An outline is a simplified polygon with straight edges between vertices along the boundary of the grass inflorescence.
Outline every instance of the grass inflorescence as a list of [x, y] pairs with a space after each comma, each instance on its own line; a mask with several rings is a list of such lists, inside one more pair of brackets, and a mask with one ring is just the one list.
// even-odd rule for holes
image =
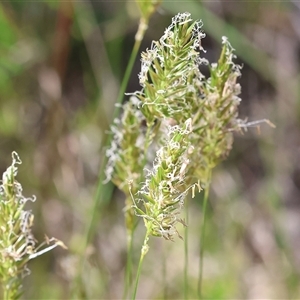
[[[202, 31], [202, 21], [192, 21], [190, 13], [180, 13], [173, 18], [171, 24], [160, 39], [152, 42], [151, 48], [142, 53], [139, 81], [142, 89], [133, 93], [128, 101], [123, 107], [123, 113], [121, 119], [116, 119], [112, 127], [113, 139], [111, 147], [107, 152], [109, 159], [107, 170], [107, 178], [112, 180], [126, 195], [126, 214], [131, 216], [129, 224], [134, 224], [133, 219], [137, 216], [143, 218], [146, 228], [146, 236], [142, 252], [143, 257], [148, 249], [147, 243], [150, 236], [162, 237], [172, 241], [176, 235], [180, 237], [176, 225], [185, 223], [180, 215], [189, 190], [194, 195], [196, 188], [200, 191], [201, 187], [206, 189], [204, 209], [206, 205], [212, 169], [227, 157], [232, 147], [234, 132], [239, 131], [251, 124], [238, 118], [238, 107], [241, 100], [239, 96], [241, 88], [237, 80], [241, 73], [241, 67], [234, 62], [235, 57], [234, 50], [227, 38], [223, 36], [221, 53], [217, 62], [212, 63], [200, 55], [205, 52], [200, 41], [206, 36]], [[203, 65], [208, 66], [209, 76], [205, 77], [201, 71]], [[203, 242], [201, 239], [200, 252], [201, 261], [203, 254]], [[203, 221], [200, 232], [204, 235], [205, 221]], [[205, 210], [203, 210], [203, 220], [205, 220]]]
[[22, 294], [22, 279], [31, 272], [26, 264], [31, 260], [58, 246], [66, 247], [62, 242], [54, 238], [50, 238], [46, 237], [44, 242], [38, 244], [32, 232], [32, 228], [34, 221], [34, 214], [29, 210], [25, 210], [25, 204], [29, 201], [35, 202], [35, 197], [24, 197], [22, 185], [15, 179], [18, 171], [18, 165], [22, 163], [16, 152], [12, 152], [12, 163], [3, 174], [2, 183], [0, 186], [0, 231], [1, 235], [0, 246], [0, 282], [4, 299], [9, 300], [19, 299]]

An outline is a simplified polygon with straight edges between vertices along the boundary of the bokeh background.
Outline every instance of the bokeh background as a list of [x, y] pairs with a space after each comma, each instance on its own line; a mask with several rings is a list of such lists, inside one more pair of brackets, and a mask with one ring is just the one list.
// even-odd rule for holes
[[[114, 188], [113, 194], [106, 199], [96, 220], [97, 231], [85, 252], [86, 263], [81, 269], [80, 256], [88, 225], [91, 218], [105, 144], [120, 86], [132, 49], [140, 15], [135, 1], [64, 0], [29, 1], [0, 1], [0, 171], [4, 171], [11, 161], [11, 151], [17, 151], [23, 162], [19, 170], [18, 180], [22, 183], [25, 195], [36, 194], [38, 201], [27, 205], [35, 214], [34, 235], [41, 241], [45, 233], [63, 240], [69, 250], [57, 249], [29, 263], [32, 274], [24, 279], [24, 299], [68, 299], [73, 298], [104, 299], [116, 299], [122, 296], [126, 255], [126, 242], [123, 213], [124, 196]], [[240, 106], [240, 117], [250, 121], [268, 119], [276, 125], [274, 129], [265, 124], [251, 128], [244, 135], [237, 135], [230, 156], [214, 171], [210, 196], [204, 266], [204, 297], [211, 299], [300, 299], [300, 126], [300, 1], [176, 1], [164, 0], [152, 17], [140, 50], [150, 47], [152, 40], [159, 39], [175, 14], [186, 11], [191, 12], [194, 19], [202, 19], [206, 36], [202, 44], [207, 51], [205, 55], [211, 61], [217, 60], [221, 46], [221, 36], [226, 35], [236, 51], [237, 60], [243, 67], [240, 82], [242, 86], [242, 102]], [[138, 296], [145, 299], [160, 299], [164, 293], [171, 299], [183, 297], [183, 243], [180, 239], [173, 243], [154, 238], [144, 264]], [[189, 202], [189, 274], [190, 298], [195, 297], [197, 277], [199, 226], [201, 219], [201, 196]], [[141, 67], [138, 56], [126, 92], [132, 92], [140, 89], [137, 75]], [[144, 228], [142, 224], [137, 230], [135, 246], [137, 260]], [[166, 260], [166, 270], [162, 266], [162, 260]], [[78, 273], [82, 277], [78, 285]]]

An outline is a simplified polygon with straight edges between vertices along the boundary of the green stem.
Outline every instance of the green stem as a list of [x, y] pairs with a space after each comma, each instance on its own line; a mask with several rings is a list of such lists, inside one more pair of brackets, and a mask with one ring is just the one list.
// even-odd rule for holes
[[9, 290], [8, 289], [4, 287], [3, 295], [3, 299], [6, 300], [12, 299], [11, 298], [10, 294], [11, 294]]
[[[186, 226], [184, 230], [184, 299], [188, 299], [188, 295], [189, 291], [188, 286], [188, 227]], [[185, 211], [185, 221], [188, 225], [188, 201], [186, 202]]]
[[162, 243], [162, 251], [163, 255], [162, 260], [162, 276], [163, 294], [163, 299], [168, 299], [168, 290], [167, 273], [167, 259], [166, 261], [167, 253], [167, 249], [165, 243]]
[[200, 245], [199, 250], [200, 248], [199, 259], [199, 267], [198, 288], [198, 299], [202, 299], [202, 290], [203, 270], [203, 264], [204, 246], [205, 235], [206, 217], [206, 213], [208, 200], [209, 194], [210, 184], [211, 174], [211, 170], [209, 170], [207, 176], [206, 184], [204, 194], [203, 204], [202, 211], [202, 221], [200, 231]]
[[140, 259], [139, 261], [136, 278], [135, 283], [134, 291], [133, 293], [132, 300], [135, 300], [136, 298], [137, 290], [140, 276], [142, 267], [142, 264], [145, 256], [148, 251], [148, 242], [149, 238], [148, 231], [145, 236], [145, 237], [141, 251]]
[[15, 277], [10, 277], [9, 275], [4, 277], [5, 277], [2, 284], [3, 298], [5, 300], [13, 300], [18, 299], [21, 295], [21, 281], [17, 276]]
[[[86, 228], [86, 231], [84, 235], [84, 240], [82, 246], [82, 251], [84, 251], [94, 235], [96, 230], [97, 223], [101, 217], [101, 213], [103, 209], [108, 203], [110, 201], [114, 185], [111, 183], [104, 185], [105, 175], [104, 171], [106, 166], [107, 161], [107, 157], [104, 155], [102, 155], [101, 168], [100, 166], [99, 177], [96, 192], [94, 197], [94, 201], [91, 213], [90, 221]], [[141, 43], [147, 28], [148, 20], [141, 18], [140, 24], [137, 32], [134, 46], [128, 63], [126, 69], [120, 88], [116, 103], [121, 104], [123, 99], [124, 94], [133, 68], [134, 63], [138, 54]], [[81, 259], [80, 266], [77, 276], [75, 280], [77, 289], [82, 285], [81, 279], [81, 275], [85, 261], [85, 255], [81, 255]], [[121, 105], [116, 105], [115, 108], [112, 119], [113, 120], [119, 115], [120, 107]], [[105, 144], [104, 149], [108, 148], [111, 143], [112, 139], [112, 135], [109, 135], [107, 139]]]
[[[125, 299], [127, 295], [129, 286], [131, 286], [132, 280], [132, 267], [131, 269], [132, 263], [132, 253], [133, 249], [132, 244], [133, 244], [133, 240], [134, 228], [129, 231], [131, 232], [130, 241], [130, 248], [127, 249], [128, 251], [127, 255], [126, 270], [125, 280], [126, 284], [123, 295], [123, 299]], [[147, 151], [149, 146], [151, 142], [151, 137], [152, 127], [150, 124], [148, 127], [147, 125], [146, 139], [144, 147], [144, 154], [143, 161], [142, 165], [145, 166], [147, 162]], [[140, 177], [139, 182], [143, 182], [143, 172], [141, 172], [141, 176]], [[131, 261], [129, 263], [128, 259], [129, 260]]]
[[127, 298], [128, 290], [132, 283], [132, 263], [133, 245], [133, 236], [134, 230], [127, 230], [127, 256], [125, 274], [125, 285], [122, 299], [126, 299]]

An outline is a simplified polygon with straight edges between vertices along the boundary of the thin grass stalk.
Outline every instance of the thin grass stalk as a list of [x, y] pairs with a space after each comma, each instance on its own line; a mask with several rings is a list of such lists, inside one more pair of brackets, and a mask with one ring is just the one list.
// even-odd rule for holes
[[127, 257], [125, 269], [125, 285], [124, 287], [122, 299], [126, 299], [128, 294], [129, 289], [132, 283], [132, 266], [133, 258], [132, 260], [133, 252], [133, 235], [134, 231], [129, 232], [131, 233], [127, 233]]
[[163, 249], [162, 254], [163, 252], [162, 263], [162, 276], [163, 294], [163, 299], [168, 299], [168, 290], [167, 273], [167, 248], [164, 242], [162, 245]]
[[[129, 289], [132, 284], [132, 278], [133, 278], [132, 274], [132, 270], [133, 260], [132, 262], [133, 254], [133, 238], [135, 230], [135, 226], [132, 228], [127, 228], [127, 257], [125, 273], [125, 284], [123, 294], [123, 299], [126, 299], [128, 292]], [[150, 125], [147, 129], [145, 142], [144, 153], [143, 165], [146, 165], [147, 159], [147, 151], [149, 146], [151, 142], [151, 127]], [[140, 182], [144, 181], [143, 174], [141, 174], [139, 182]]]
[[[82, 247], [82, 253], [86, 249], [92, 238], [95, 235], [97, 222], [101, 219], [101, 213], [103, 209], [108, 203], [110, 201], [114, 185], [111, 183], [104, 184], [105, 176], [105, 170], [107, 161], [107, 157], [103, 154], [99, 173], [99, 177], [95, 194], [92, 209], [90, 221], [87, 226], [85, 231], [83, 244]], [[135, 61], [139, 51], [140, 46], [146, 31], [147, 27], [145, 24], [148, 24], [148, 20], [143, 19], [143, 22], [140, 22], [136, 37], [134, 46], [130, 56], [120, 88], [120, 90], [117, 99], [116, 104], [121, 104], [124, 96], [133, 67]], [[80, 267], [75, 281], [76, 289], [80, 288], [84, 288], [81, 280], [81, 276], [86, 259], [85, 255], [80, 255]], [[116, 105], [114, 111], [112, 119], [113, 120], [120, 114], [121, 105]], [[105, 149], [108, 148], [111, 143], [112, 139], [112, 135], [109, 135], [103, 148]], [[126, 277], [125, 282], [129, 281]], [[125, 274], [128, 274], [127, 269]]]
[[135, 300], [136, 298], [137, 290], [139, 282], [139, 280], [142, 268], [143, 261], [145, 256], [148, 251], [149, 247], [147, 243], [148, 243], [149, 238], [149, 234], [150, 233], [146, 232], [142, 248], [137, 271], [135, 282], [134, 290], [133, 293], [132, 300]]
[[[98, 216], [100, 208], [102, 208], [110, 198], [113, 189], [113, 185], [111, 184], [104, 185], [105, 175], [104, 171], [106, 166], [107, 158], [104, 154], [103, 159], [101, 165], [99, 181], [98, 182], [95, 196], [93, 210], [93, 214], [90, 223], [88, 227], [86, 238], [86, 247], [89, 242], [95, 231], [95, 224], [99, 216]], [[142, 26], [140, 21], [140, 23], [138, 31], [141, 38], [135, 39], [135, 43], [122, 81], [119, 94], [117, 99], [116, 104], [121, 104], [133, 67], [135, 61], [143, 38], [147, 27], [144, 22]], [[116, 119], [120, 112], [121, 105], [116, 105], [112, 119]], [[111, 134], [107, 140], [106, 144], [104, 148], [107, 148], [111, 144], [112, 136]], [[106, 199], [102, 196], [106, 193]], [[103, 189], [105, 192], [104, 194]]]
[[[129, 241], [127, 244], [127, 258], [125, 274], [125, 285], [123, 295], [123, 299], [125, 299], [128, 293], [129, 288], [132, 284], [132, 267], [133, 261], [132, 263], [133, 251], [133, 239], [135, 228], [135, 227], [128, 230], [127, 231], [127, 241]], [[143, 165], [146, 165], [147, 159], [147, 151], [149, 146], [151, 142], [151, 134], [152, 127], [148, 125], [147, 129], [145, 143], [144, 150], [144, 154]], [[141, 174], [139, 182], [140, 182], [144, 181], [143, 174]]]
[[206, 185], [204, 191], [204, 195], [202, 211], [202, 220], [200, 230], [200, 235], [199, 256], [199, 267], [198, 288], [198, 299], [202, 299], [203, 295], [202, 291], [203, 275], [203, 269], [204, 261], [203, 261], [205, 245], [205, 233], [206, 221], [207, 205], [209, 196], [211, 177], [211, 169], [209, 169], [207, 176]]
[[[5, 282], [9, 284], [4, 284], [2, 285], [3, 289], [3, 299], [6, 300], [15, 300], [20, 298], [22, 294], [22, 293], [20, 290], [22, 286], [22, 284], [21, 280], [15, 280], [9, 277], [8, 276], [6, 280], [5, 278]], [[11, 282], [11, 284], [8, 283]]]
[[[184, 299], [188, 299], [189, 297], [188, 275], [188, 252], [188, 226], [186, 226], [184, 229]], [[186, 202], [185, 211], [185, 221], [187, 225], [189, 222], [188, 207], [188, 201]]]

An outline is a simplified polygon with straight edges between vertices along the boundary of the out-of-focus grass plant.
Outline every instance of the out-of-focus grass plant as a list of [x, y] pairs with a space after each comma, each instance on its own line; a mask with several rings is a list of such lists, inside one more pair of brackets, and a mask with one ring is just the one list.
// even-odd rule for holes
[[45, 241], [38, 245], [36, 240], [32, 232], [32, 228], [34, 220], [34, 214], [29, 210], [25, 210], [25, 204], [29, 201], [35, 201], [35, 197], [24, 197], [22, 185], [15, 179], [18, 171], [18, 164], [22, 164], [17, 152], [12, 152], [12, 163], [3, 174], [2, 181], [0, 188], [0, 281], [3, 299], [8, 300], [18, 299], [22, 294], [22, 281], [24, 277], [30, 273], [30, 271], [27, 266], [28, 261], [49, 251], [58, 246], [66, 247], [63, 243], [55, 238], [51, 238], [45, 237]]
[[[203, 219], [200, 232], [200, 259], [198, 289], [199, 298], [201, 291], [205, 220], [205, 213], [212, 169], [227, 156], [232, 146], [234, 131], [240, 131], [251, 124], [238, 119], [237, 108], [240, 102], [240, 86], [237, 82], [240, 72], [240, 67], [234, 63], [234, 50], [227, 39], [223, 36], [223, 46], [218, 63], [210, 63], [200, 56], [199, 51], [204, 51], [201, 45], [201, 40], [204, 36], [201, 30], [202, 22], [193, 22], [189, 13], [183, 13], [175, 16], [159, 41], [153, 41], [151, 48], [142, 54], [142, 65], [139, 79], [143, 90], [135, 92], [124, 106], [123, 117], [116, 121], [112, 127], [114, 138], [111, 148], [107, 151], [108, 160], [107, 175], [127, 196], [126, 213], [134, 211], [135, 215], [143, 219], [146, 227], [146, 233], [140, 260], [133, 297], [135, 298], [143, 259], [149, 248], [148, 241], [150, 236], [162, 237], [172, 241], [176, 235], [180, 237], [176, 227], [178, 223], [186, 225], [180, 214], [190, 189], [194, 195], [196, 187], [201, 191], [200, 184], [205, 190], [203, 209]], [[208, 65], [210, 73], [206, 78], [201, 72], [201, 65]], [[156, 153], [155, 157], [151, 156], [154, 150]]]

